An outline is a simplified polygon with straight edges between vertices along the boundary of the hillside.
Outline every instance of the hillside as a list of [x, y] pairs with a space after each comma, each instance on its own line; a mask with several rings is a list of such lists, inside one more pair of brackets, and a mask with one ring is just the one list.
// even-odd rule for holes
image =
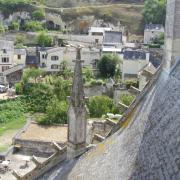
[[145, 0], [46, 0], [45, 3], [47, 6], [54, 7], [71, 7], [89, 5], [99, 5], [103, 4], [118, 3], [141, 3]]
[[61, 8], [46, 8], [47, 13], [48, 11], [52, 12], [61, 13], [62, 17], [63, 20], [67, 22], [68, 21], [72, 21], [78, 19], [76, 18], [81, 18], [84, 16], [95, 16], [96, 19], [102, 19], [106, 22], [108, 23], [112, 23], [116, 24], [120, 21], [122, 25], [125, 25], [130, 32], [130, 33], [135, 34], [142, 34], [143, 26], [143, 18], [141, 13], [144, 7], [143, 5], [131, 4], [111, 4], [102, 6], [101, 5], [97, 6], [77, 7], [65, 9], [62, 12]]

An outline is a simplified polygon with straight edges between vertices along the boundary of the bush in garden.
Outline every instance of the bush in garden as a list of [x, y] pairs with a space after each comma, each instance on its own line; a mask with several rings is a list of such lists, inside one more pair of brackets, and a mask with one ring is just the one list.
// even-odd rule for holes
[[89, 99], [89, 101], [88, 106], [90, 114], [90, 117], [97, 118], [102, 117], [102, 115], [109, 113], [117, 113], [117, 109], [112, 99], [106, 96], [94, 96]]
[[126, 94], [122, 94], [120, 98], [120, 101], [124, 104], [128, 106], [132, 103], [135, 98], [135, 96], [133, 95]]

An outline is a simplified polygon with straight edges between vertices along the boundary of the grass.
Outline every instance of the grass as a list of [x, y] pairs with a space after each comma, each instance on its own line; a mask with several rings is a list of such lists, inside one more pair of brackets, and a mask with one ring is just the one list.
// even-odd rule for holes
[[24, 119], [23, 117], [6, 123], [0, 123], [0, 136], [2, 136], [6, 131], [13, 130], [17, 130], [21, 128], [25, 125], [26, 122], [25, 117]]
[[0, 104], [0, 136], [4, 135], [2, 134], [9, 130], [15, 130], [20, 128], [24, 125], [26, 120], [25, 115], [25, 108], [23, 102], [19, 99], [15, 99], [17, 100], [11, 100], [1, 101]]

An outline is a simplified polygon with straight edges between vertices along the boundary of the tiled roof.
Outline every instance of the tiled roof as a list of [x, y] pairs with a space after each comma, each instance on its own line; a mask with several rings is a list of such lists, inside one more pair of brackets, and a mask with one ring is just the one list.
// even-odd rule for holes
[[159, 30], [164, 29], [163, 25], [159, 24], [146, 24], [145, 29], [146, 30]]
[[124, 54], [123, 58], [126, 60], [139, 60], [137, 59], [145, 60], [146, 58], [146, 52], [141, 50], [126, 50], [122, 53]]
[[0, 50], [3, 49], [10, 50], [14, 50], [14, 42], [12, 41], [4, 40], [0, 40]]
[[105, 36], [104, 37], [103, 44], [118, 44], [122, 43], [122, 33], [121, 32], [109, 31], [105, 31]]

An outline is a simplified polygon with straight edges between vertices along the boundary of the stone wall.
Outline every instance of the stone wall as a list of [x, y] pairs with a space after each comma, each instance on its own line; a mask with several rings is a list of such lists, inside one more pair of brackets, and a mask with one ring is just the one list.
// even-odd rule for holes
[[[15, 147], [18, 146], [18, 149], [17, 150], [22, 154], [31, 156], [33, 155], [43, 157], [48, 157], [54, 153], [55, 152], [51, 145], [53, 143], [51, 142], [40, 141], [32, 140], [16, 139], [15, 139], [13, 143], [13, 144]], [[64, 147], [65, 145], [65, 143], [59, 143], [58, 141], [58, 145], [61, 147]]]

